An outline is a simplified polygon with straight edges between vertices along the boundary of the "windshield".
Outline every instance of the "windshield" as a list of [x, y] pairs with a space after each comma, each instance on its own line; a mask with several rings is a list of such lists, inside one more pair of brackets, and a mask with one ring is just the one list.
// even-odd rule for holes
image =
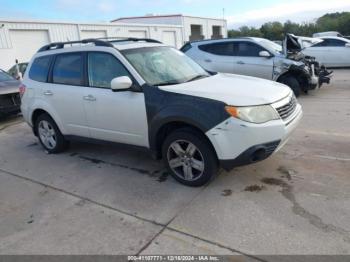
[[0, 82], [3, 81], [10, 81], [15, 79], [13, 78], [9, 75], [6, 73], [2, 71], [0, 71]]
[[282, 53], [282, 46], [276, 43], [266, 39], [262, 39], [258, 41], [262, 46], [271, 51], [278, 52], [278, 53]]
[[140, 48], [121, 51], [127, 59], [149, 85], [159, 86], [160, 85], [165, 85], [178, 84], [191, 81], [209, 76], [209, 74], [201, 67], [191, 59], [181, 52], [173, 48], [167, 47], [148, 47], [144, 48]]

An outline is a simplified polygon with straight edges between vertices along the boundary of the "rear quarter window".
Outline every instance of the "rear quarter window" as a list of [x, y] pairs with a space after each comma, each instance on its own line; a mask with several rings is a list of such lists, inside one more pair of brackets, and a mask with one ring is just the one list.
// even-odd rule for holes
[[49, 69], [52, 57], [53, 56], [42, 56], [44, 57], [39, 57], [34, 60], [31, 66], [29, 73], [29, 78], [36, 81], [43, 82], [47, 82]]
[[226, 56], [230, 56], [234, 55], [234, 46], [233, 42], [225, 42], [221, 43], [216, 43], [200, 45], [197, 47], [201, 50], [205, 52], [217, 55]]

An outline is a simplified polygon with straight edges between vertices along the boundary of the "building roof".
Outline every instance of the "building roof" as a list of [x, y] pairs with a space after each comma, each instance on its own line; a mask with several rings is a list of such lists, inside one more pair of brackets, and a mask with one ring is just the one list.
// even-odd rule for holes
[[115, 22], [123, 20], [142, 19], [145, 19], [160, 18], [179, 17], [183, 17], [198, 18], [214, 20], [226, 20], [222, 18], [216, 18], [204, 17], [194, 16], [179, 14], [169, 14], [167, 15], [150, 15], [142, 16], [128, 17], [124, 17], [118, 18], [114, 20], [110, 21], [113, 22]]

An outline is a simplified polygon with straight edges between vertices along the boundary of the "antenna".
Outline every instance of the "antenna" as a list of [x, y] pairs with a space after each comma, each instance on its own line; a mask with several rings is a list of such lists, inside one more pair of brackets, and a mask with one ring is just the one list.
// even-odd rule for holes
[[222, 9], [223, 15], [223, 20], [225, 20], [225, 8]]

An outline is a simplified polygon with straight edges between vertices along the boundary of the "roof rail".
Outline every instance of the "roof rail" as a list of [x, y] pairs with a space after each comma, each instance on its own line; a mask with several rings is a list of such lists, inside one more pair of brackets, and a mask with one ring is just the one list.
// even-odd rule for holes
[[55, 49], [59, 49], [64, 48], [65, 45], [83, 43], [81, 44], [94, 43], [96, 47], [97, 46], [113, 47], [113, 45], [109, 42], [104, 41], [97, 39], [86, 39], [82, 40], [75, 41], [59, 42], [55, 42], [44, 46], [39, 49], [38, 52], [49, 51], [47, 50]]
[[[97, 38], [100, 40], [107, 40], [109, 42], [125, 42], [129, 41], [132, 42], [136, 42], [140, 41], [152, 43], [158, 43], [162, 44], [163, 43], [159, 41], [154, 39], [146, 38], [141, 38], [125, 37], [127, 38], [119, 37], [106, 37], [104, 38]], [[115, 39], [116, 40], [111, 40], [111, 39]]]

